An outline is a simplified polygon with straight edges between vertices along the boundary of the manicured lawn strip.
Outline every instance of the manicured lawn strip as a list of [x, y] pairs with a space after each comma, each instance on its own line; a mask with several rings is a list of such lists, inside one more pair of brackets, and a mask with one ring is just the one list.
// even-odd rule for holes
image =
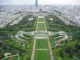
[[45, 30], [45, 26], [44, 23], [38, 23], [38, 30]]
[[30, 60], [31, 58], [31, 54], [26, 55], [28, 54], [25, 55], [23, 60]]
[[39, 49], [44, 49], [42, 48], [47, 49], [48, 47], [48, 43], [46, 39], [38, 39], [36, 42], [36, 48]]
[[54, 37], [50, 35], [49, 38], [51, 45], [52, 48], [55, 48], [55, 41], [51, 38]]
[[48, 22], [46, 20], [45, 22], [47, 30], [49, 27]]
[[23, 60], [25, 55], [21, 55], [23, 56], [20, 56], [20, 60]]
[[12, 60], [18, 60], [18, 56], [14, 56], [14, 59]]
[[44, 22], [44, 19], [42, 18], [40, 19], [39, 17], [38, 22]]
[[25, 54], [21, 56], [20, 55], [20, 60], [30, 60], [31, 56], [31, 54]]
[[41, 51], [36, 50], [35, 55], [35, 59], [33, 60], [50, 60], [50, 58], [49, 51], [47, 50], [39, 50]]
[[38, 27], [43, 27], [44, 25], [44, 23], [38, 23]]

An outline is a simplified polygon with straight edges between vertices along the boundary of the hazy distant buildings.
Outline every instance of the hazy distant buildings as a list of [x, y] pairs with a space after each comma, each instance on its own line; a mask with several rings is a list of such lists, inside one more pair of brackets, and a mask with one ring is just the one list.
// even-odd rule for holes
[[[54, 5], [54, 6], [49, 5], [51, 6], [45, 5], [41, 5], [38, 7], [38, 0], [35, 0], [35, 6], [33, 6], [31, 7], [33, 8], [29, 8], [32, 6], [25, 5], [20, 6], [22, 5], [18, 6], [14, 5], [15, 6], [3, 6], [5, 7], [1, 6], [0, 7], [0, 28], [1, 28], [5, 27], [9, 22], [11, 26], [12, 25], [16, 24], [21, 20], [22, 20], [23, 17], [27, 14], [37, 14], [44, 15], [44, 16], [49, 14], [53, 14], [57, 16], [58, 18], [59, 16], [59, 20], [60, 19], [67, 24], [71, 24], [72, 25], [73, 24], [77, 26], [80, 26], [80, 6], [64, 6], [66, 5], [62, 6], [56, 5], [58, 6]], [[55, 9], [57, 12], [54, 11], [54, 7]], [[62, 14], [59, 13], [60, 11], [61, 13]], [[38, 8], [36, 8], [37, 6]]]
[[35, 6], [38, 7], [38, 0], [35, 0]]

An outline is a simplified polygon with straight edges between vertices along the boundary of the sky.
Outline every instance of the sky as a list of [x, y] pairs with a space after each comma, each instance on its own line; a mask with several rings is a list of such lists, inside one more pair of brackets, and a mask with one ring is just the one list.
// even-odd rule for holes
[[[38, 3], [44, 5], [49, 4], [47, 5], [51, 4], [50, 5], [58, 4], [61, 5], [59, 4], [65, 5], [63, 4], [68, 5], [80, 5], [80, 0], [38, 0]], [[18, 5], [31, 4], [35, 4], [35, 0], [0, 0], [0, 5]]]

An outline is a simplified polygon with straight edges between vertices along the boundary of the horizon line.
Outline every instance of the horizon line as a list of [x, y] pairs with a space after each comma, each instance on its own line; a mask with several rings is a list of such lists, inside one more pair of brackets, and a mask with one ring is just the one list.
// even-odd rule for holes
[[[38, 4], [39, 6], [42, 5], [78, 5], [79, 7], [79, 4]], [[0, 4], [1, 5], [36, 5], [34, 4]]]

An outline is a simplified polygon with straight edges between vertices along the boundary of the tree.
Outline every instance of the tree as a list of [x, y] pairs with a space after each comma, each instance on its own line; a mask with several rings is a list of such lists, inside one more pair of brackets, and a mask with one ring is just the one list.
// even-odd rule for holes
[[67, 46], [65, 49], [65, 52], [70, 55], [68, 56], [72, 58], [73, 56], [73, 48], [71, 46]]
[[4, 53], [2, 52], [0, 52], [0, 59], [4, 58]]
[[58, 52], [60, 57], [63, 58], [64, 56], [64, 54], [62, 50], [61, 50]]

